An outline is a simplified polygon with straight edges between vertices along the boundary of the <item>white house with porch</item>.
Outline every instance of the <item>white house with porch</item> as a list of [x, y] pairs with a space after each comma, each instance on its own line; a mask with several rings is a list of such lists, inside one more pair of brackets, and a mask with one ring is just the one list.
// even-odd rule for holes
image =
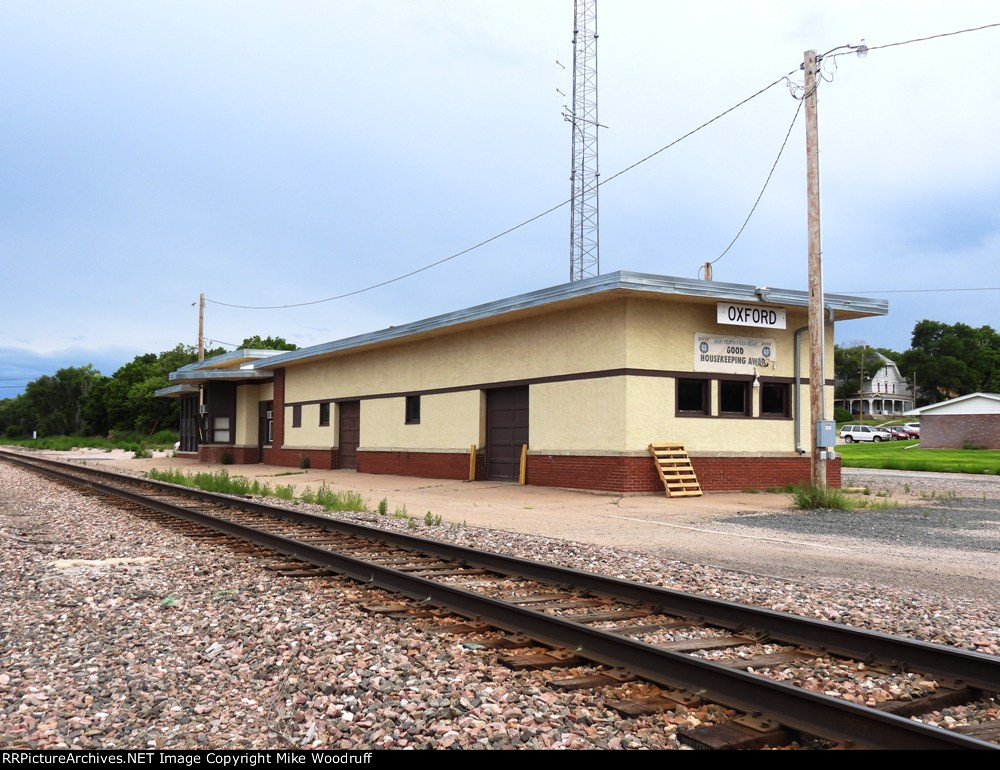
[[835, 407], [846, 409], [853, 414], [878, 417], [890, 417], [901, 416], [914, 407], [913, 390], [894, 362], [880, 353], [876, 353], [883, 365], [872, 377], [864, 381], [860, 393], [855, 397], [835, 399]]

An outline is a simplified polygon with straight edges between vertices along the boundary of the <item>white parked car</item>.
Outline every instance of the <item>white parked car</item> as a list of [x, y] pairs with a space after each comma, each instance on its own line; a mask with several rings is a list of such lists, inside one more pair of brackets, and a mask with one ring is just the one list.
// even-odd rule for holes
[[903, 430], [910, 436], [916, 438], [920, 437], [920, 422], [911, 422], [903, 425]]
[[844, 439], [847, 443], [851, 443], [859, 441], [871, 441], [875, 442], [888, 441], [892, 440], [892, 435], [889, 431], [876, 427], [865, 425], [844, 425], [840, 432], [840, 437]]

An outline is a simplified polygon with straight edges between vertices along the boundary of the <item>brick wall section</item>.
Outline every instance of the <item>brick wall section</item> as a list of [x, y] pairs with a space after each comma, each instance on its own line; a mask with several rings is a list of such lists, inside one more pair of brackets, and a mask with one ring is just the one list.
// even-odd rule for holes
[[199, 446], [198, 455], [199, 462], [221, 464], [223, 456], [228, 453], [232, 460], [232, 464], [249, 464], [259, 462], [258, 451], [257, 447], [250, 447], [213, 444], [203, 444]]
[[287, 467], [299, 467], [303, 457], [309, 457], [309, 467], [318, 470], [330, 470], [339, 468], [337, 448], [325, 449], [282, 449], [275, 446], [264, 449], [264, 460], [265, 464]]
[[[614, 457], [547, 455], [528, 455], [527, 483], [535, 485], [597, 490], [613, 492], [659, 492], [664, 490], [651, 457]], [[696, 457], [691, 459], [703, 491], [735, 491], [783, 486], [789, 483], [808, 482], [810, 477], [809, 457]], [[841, 465], [839, 460], [827, 462], [827, 484], [838, 489], [841, 485]]]
[[921, 426], [920, 444], [921, 448], [963, 448], [967, 443], [973, 446], [986, 449], [1000, 449], [1000, 414], [948, 415], [932, 415], [926, 414], [921, 416], [920, 422]]
[[377, 474], [387, 474], [427, 478], [436, 478], [462, 480], [467, 480], [469, 472], [469, 453], [435, 453], [431, 452], [357, 451], [357, 472]]

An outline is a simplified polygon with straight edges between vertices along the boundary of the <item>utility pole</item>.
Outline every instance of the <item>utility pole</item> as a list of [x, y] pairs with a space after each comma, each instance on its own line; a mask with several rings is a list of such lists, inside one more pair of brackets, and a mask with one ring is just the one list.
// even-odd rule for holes
[[824, 369], [825, 347], [825, 317], [822, 278], [819, 169], [817, 87], [817, 57], [815, 49], [804, 53], [804, 70], [807, 168], [808, 280], [809, 297], [808, 320], [810, 352], [811, 480], [815, 487], [826, 487], [825, 448], [818, 447], [818, 422], [825, 417], [825, 382]]
[[205, 300], [204, 295], [202, 292], [199, 297], [199, 319], [198, 342], [198, 347], [197, 360], [200, 362], [204, 360], [204, 320]]

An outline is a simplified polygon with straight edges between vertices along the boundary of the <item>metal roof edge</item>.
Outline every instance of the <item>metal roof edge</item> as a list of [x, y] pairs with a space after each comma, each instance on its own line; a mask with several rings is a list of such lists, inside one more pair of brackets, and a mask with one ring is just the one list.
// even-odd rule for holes
[[178, 368], [176, 372], [197, 370], [208, 366], [227, 362], [225, 361], [247, 358], [265, 358], [285, 351], [278, 351], [267, 349], [245, 349], [241, 348], [236, 350], [214, 356], [205, 360], [193, 362]]
[[153, 392], [155, 397], [178, 397], [187, 394], [195, 394], [199, 391], [197, 387], [189, 384], [178, 384], [157, 389]]
[[216, 370], [207, 370], [185, 371], [179, 370], [169, 373], [168, 380], [181, 383], [211, 380], [242, 380], [271, 379], [273, 376], [272, 372], [252, 369], [218, 369]]
[[[605, 292], [625, 290], [724, 300], [747, 301], [808, 307], [808, 291], [777, 289], [741, 284], [663, 276], [625, 271], [618, 271], [594, 277], [545, 288], [400, 325], [278, 354], [255, 366], [254, 369], [271, 369], [297, 361], [379, 342], [389, 341], [520, 310]], [[884, 316], [888, 311], [888, 301], [840, 294], [824, 296], [828, 308]]]
[[943, 406], [959, 403], [977, 397], [981, 397], [1000, 402], [1000, 394], [989, 393], [985, 392], [975, 392], [943, 401], [917, 408], [911, 409], [903, 414], [919, 414], [939, 408]]

